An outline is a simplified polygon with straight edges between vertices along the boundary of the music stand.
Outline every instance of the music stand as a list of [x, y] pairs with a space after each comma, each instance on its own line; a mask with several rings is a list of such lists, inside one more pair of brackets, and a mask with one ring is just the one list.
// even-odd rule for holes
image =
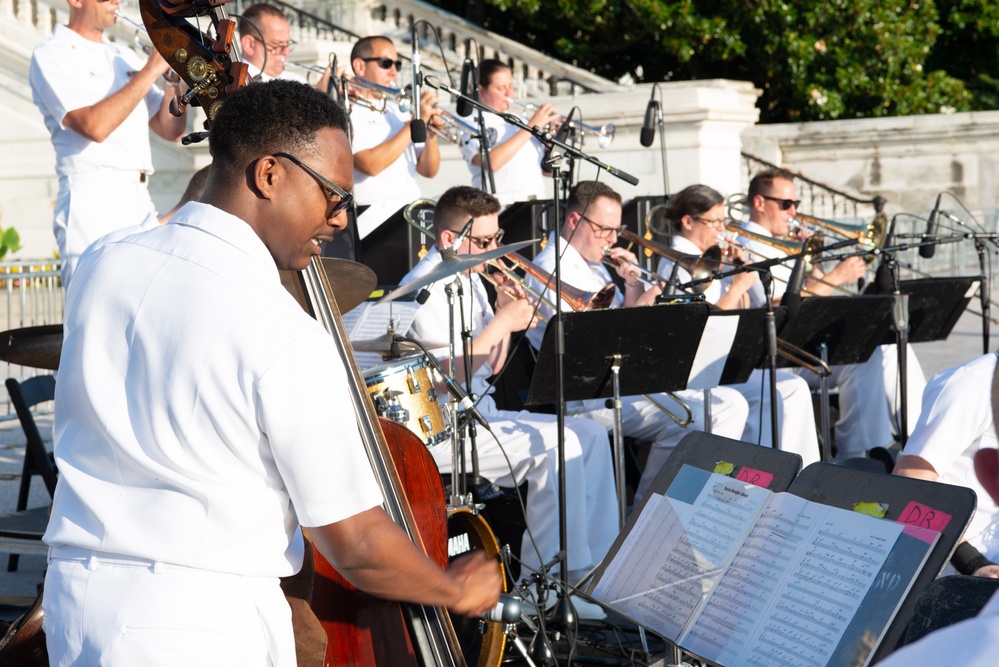
[[[946, 339], [971, 300], [975, 284], [981, 280], [980, 275], [966, 277], [939, 277], [901, 281], [900, 285], [901, 293], [909, 295], [909, 318], [910, 330], [908, 336], [908, 343], [929, 342]], [[896, 342], [894, 333], [889, 333], [880, 344], [892, 344]]]
[[[621, 525], [625, 516], [624, 460], [619, 397], [680, 390], [685, 388], [702, 333], [711, 307], [703, 302], [563, 313], [565, 374], [564, 397], [566, 401], [611, 397], [610, 407], [614, 408], [614, 459]], [[526, 405], [548, 404], [558, 401], [555, 389], [555, 327], [547, 327], [527, 398]]]
[[[711, 312], [711, 318], [720, 317], [739, 317], [738, 328], [724, 368], [719, 385], [741, 384], [747, 382], [752, 372], [764, 364], [766, 357], [766, 311], [763, 307], [754, 309], [718, 310]], [[776, 326], [779, 331], [785, 324], [787, 317], [787, 309], [782, 307], [774, 308]]]
[[941, 531], [941, 536], [930, 553], [924, 566], [896, 612], [883, 638], [870, 662], [875, 663], [894, 650], [903, 636], [920, 591], [941, 572], [951, 557], [975, 510], [977, 502], [975, 494], [971, 489], [938, 482], [933, 482], [846, 467], [827, 463], [814, 463], [803, 470], [793, 482], [788, 491], [805, 499], [840, 508], [854, 510], [856, 503], [880, 503], [888, 508], [883, 518], [892, 521], [921, 525], [927, 518], [927, 511], [950, 515], [950, 519]]

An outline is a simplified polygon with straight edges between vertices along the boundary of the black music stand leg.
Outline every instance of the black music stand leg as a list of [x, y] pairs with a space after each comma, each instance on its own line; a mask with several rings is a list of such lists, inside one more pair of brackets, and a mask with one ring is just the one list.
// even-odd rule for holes
[[613, 410], [613, 447], [615, 471], [615, 477], [619, 506], [619, 528], [623, 528], [626, 520], [626, 499], [624, 461], [624, 443], [623, 426], [621, 413], [622, 407], [620, 388], [621, 355], [613, 355], [611, 367], [613, 393], [613, 398], [607, 400], [607, 406]]
[[901, 292], [900, 283], [900, 267], [894, 256], [890, 253], [882, 253], [882, 261], [887, 262], [892, 277], [894, 304], [892, 310], [892, 327], [896, 333], [896, 339], [899, 393], [899, 408], [900, 412], [898, 421], [900, 446], [904, 449], [908, 436], [908, 425], [907, 356], [909, 325], [908, 295]]
[[989, 346], [991, 315], [990, 277], [987, 268], [985, 241], [976, 237], [975, 242], [976, 250], [978, 254], [981, 274], [981, 280], [979, 290], [980, 301], [982, 312], [982, 332], [983, 354], [988, 354], [989, 350]]
[[[820, 456], [823, 462], [832, 462], [831, 424], [829, 386], [828, 375], [820, 373], [820, 427], [822, 435], [822, 439]], [[828, 360], [828, 343], [822, 342], [819, 346], [820, 357], [823, 363], [827, 364]]]
[[777, 340], [775, 317], [769, 297], [767, 301], [768, 310], [766, 314], [766, 325], [768, 350], [767, 359], [767, 367], [770, 384], [769, 392], [771, 404], [770, 417], [772, 433], [772, 441], [771, 445], [773, 449], [779, 449], [779, 438], [776, 378]]

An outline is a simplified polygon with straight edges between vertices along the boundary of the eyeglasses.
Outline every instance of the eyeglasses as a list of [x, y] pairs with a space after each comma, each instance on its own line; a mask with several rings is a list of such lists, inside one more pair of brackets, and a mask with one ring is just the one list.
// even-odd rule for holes
[[381, 69], [389, 70], [394, 65], [396, 71], [401, 70], [402, 65], [402, 61], [398, 59], [397, 60], [393, 60], [387, 57], [368, 57], [366, 58], [362, 58], [363, 62], [376, 62]]
[[495, 242], [498, 245], [501, 241], [504, 235], [504, 230], [500, 229], [493, 235], [485, 237], [476, 237], [469, 235], [466, 237], [471, 242], [475, 243], [480, 249], [484, 250], [488, 249], [491, 244]]
[[707, 226], [724, 226], [725, 222], [725, 218], [719, 219], [710, 219], [692, 216], [692, 219]]
[[590, 224], [595, 228], [595, 235], [599, 238], [607, 238], [611, 236], [619, 234], [627, 228], [623, 225], [617, 226], [605, 226], [597, 223], [588, 218], [584, 215], [580, 215], [581, 218]]
[[282, 157], [290, 160], [312, 176], [319, 184], [327, 201], [326, 219], [331, 219], [349, 207], [353, 201], [352, 195], [336, 185], [305, 164], [299, 158], [287, 153], [279, 152], [272, 155], [276, 157]]
[[789, 210], [792, 206], [798, 208], [801, 204], [801, 200], [783, 199], [765, 195], [761, 195], [764, 199], [777, 202], [781, 210]]
[[290, 52], [297, 46], [297, 42], [294, 40], [290, 40], [286, 43], [273, 44], [269, 44], [264, 40], [252, 35], [251, 38], [263, 44], [268, 53], [275, 55], [282, 52]]

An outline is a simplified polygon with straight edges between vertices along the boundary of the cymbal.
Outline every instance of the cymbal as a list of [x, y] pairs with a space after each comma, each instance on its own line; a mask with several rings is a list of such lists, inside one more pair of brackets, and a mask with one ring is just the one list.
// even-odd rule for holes
[[0, 360], [19, 365], [51, 370], [58, 370], [63, 340], [63, 328], [62, 324], [29, 327], [9, 330], [0, 333]]
[[538, 238], [508, 245], [500, 246], [492, 250], [479, 254], [458, 255], [456, 259], [444, 259], [429, 273], [398, 288], [380, 299], [377, 303], [381, 303], [394, 300], [404, 295], [421, 288], [472, 268], [487, 261], [509, 254], [538, 242]]
[[[338, 258], [320, 258], [341, 314], [345, 314], [367, 300], [377, 285], [377, 277], [373, 270], [360, 263]], [[296, 271], [280, 271], [282, 284], [295, 298], [306, 312], [310, 311]]]
[[[376, 352], [384, 355], [392, 353], [392, 339], [395, 334], [388, 332], [387, 333], [375, 338], [353, 341], [350, 342], [354, 350], [358, 352]], [[402, 353], [407, 353], [421, 350], [416, 344], [407, 341], [399, 341], [398, 346], [398, 351]]]

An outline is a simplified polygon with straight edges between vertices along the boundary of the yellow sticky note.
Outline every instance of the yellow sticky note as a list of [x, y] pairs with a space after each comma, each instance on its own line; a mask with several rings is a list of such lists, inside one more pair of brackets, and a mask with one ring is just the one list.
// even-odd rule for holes
[[734, 466], [732, 463], [723, 461], [716, 462], [713, 472], [715, 473], [727, 476], [730, 476], [734, 470]]
[[859, 502], [854, 504], [853, 511], [878, 518], [884, 518], [888, 509], [888, 505], [883, 503], [873, 502]]

